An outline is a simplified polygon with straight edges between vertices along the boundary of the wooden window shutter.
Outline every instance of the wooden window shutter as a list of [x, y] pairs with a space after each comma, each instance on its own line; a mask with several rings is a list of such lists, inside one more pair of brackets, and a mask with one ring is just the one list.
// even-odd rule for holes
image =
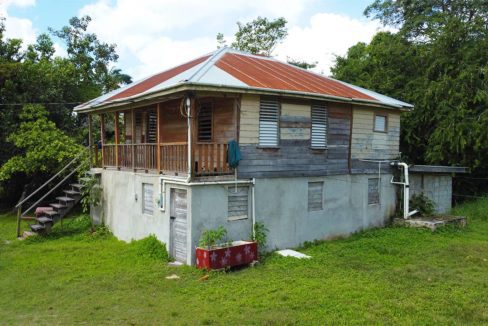
[[259, 146], [278, 146], [278, 142], [280, 105], [279, 101], [272, 99], [261, 99], [260, 104], [259, 127]]
[[325, 105], [313, 105], [311, 109], [311, 147], [318, 149], [327, 149], [327, 109]]
[[153, 184], [144, 183], [142, 184], [143, 192], [142, 209], [144, 214], [153, 215], [154, 210], [153, 203]]
[[380, 179], [378, 178], [369, 178], [368, 181], [368, 204], [379, 204], [380, 199], [379, 190], [379, 183]]
[[156, 111], [154, 110], [149, 110], [147, 116], [147, 125], [146, 123], [147, 129], [147, 143], [156, 143], [157, 139], [157, 118]]
[[323, 189], [324, 183], [325, 182], [322, 181], [318, 182], [309, 182], [308, 185], [308, 211], [319, 211], [323, 209]]
[[198, 116], [198, 142], [212, 142], [212, 103], [202, 103], [199, 109]]

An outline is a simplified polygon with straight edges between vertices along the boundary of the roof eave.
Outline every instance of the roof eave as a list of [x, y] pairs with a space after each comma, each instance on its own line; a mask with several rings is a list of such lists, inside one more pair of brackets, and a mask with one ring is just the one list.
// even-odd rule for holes
[[203, 90], [224, 91], [240, 93], [246, 93], [278, 95], [284, 95], [293, 97], [297, 97], [321, 100], [325, 99], [334, 101], [380, 107], [388, 109], [393, 109], [403, 111], [411, 111], [413, 107], [400, 106], [366, 99], [352, 98], [321, 94], [296, 91], [271, 89], [254, 87], [231, 86], [227, 85], [211, 84], [188, 82], [184, 82], [151, 92], [149, 92], [107, 102], [104, 102], [97, 105], [91, 106], [85, 108], [81, 105], [74, 108], [77, 113], [85, 113], [101, 111], [108, 108], [120, 107], [137, 102], [144, 101], [182, 91], [195, 90]]

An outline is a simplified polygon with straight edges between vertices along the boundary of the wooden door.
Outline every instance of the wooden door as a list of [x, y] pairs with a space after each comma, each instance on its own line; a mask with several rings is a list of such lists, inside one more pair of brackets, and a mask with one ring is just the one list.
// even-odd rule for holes
[[187, 259], [187, 191], [182, 189], [171, 189], [170, 198], [170, 204], [171, 232], [170, 236], [171, 242], [171, 256], [178, 261], [186, 263]]

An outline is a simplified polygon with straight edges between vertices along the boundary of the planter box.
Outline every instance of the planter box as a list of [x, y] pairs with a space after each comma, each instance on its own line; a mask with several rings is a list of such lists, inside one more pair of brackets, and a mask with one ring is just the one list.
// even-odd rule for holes
[[258, 243], [249, 241], [234, 241], [230, 247], [218, 247], [209, 249], [197, 247], [196, 250], [196, 264], [197, 268], [210, 270], [211, 269], [219, 269], [248, 264], [258, 259], [257, 244]]

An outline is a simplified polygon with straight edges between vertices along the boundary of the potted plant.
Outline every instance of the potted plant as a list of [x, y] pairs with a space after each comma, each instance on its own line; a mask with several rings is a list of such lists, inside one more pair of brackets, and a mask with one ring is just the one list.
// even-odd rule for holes
[[223, 226], [219, 226], [217, 229], [204, 231], [199, 242], [199, 247], [196, 248], [196, 262], [197, 268], [210, 270], [211, 269], [219, 269], [248, 264], [258, 259], [257, 243], [254, 241], [226, 241], [227, 231]]

